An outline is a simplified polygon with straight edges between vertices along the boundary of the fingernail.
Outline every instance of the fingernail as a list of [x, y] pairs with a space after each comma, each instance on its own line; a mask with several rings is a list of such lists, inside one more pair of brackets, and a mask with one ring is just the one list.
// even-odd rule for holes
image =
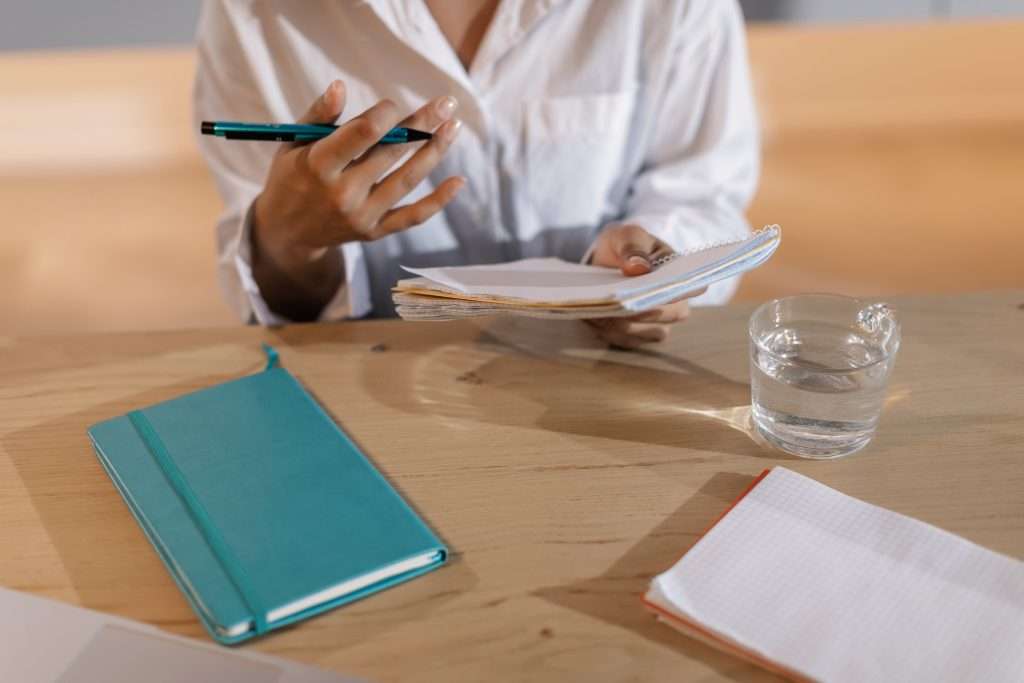
[[466, 183], [466, 179], [464, 177], [458, 176], [452, 184], [448, 194], [452, 198], [463, 189]]
[[445, 125], [442, 131], [442, 136], [445, 142], [451, 142], [456, 136], [461, 128], [462, 124], [461, 120], [456, 119]]
[[437, 111], [440, 117], [445, 120], [449, 119], [457, 106], [457, 100], [451, 96], [445, 96], [437, 105]]
[[643, 256], [635, 255], [627, 258], [627, 265], [634, 266], [646, 267], [650, 267], [650, 261]]

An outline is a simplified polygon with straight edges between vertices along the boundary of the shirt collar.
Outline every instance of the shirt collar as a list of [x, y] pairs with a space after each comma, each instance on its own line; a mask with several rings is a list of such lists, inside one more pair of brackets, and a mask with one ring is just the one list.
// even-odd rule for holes
[[455, 79], [472, 88], [470, 81], [488, 78], [496, 63], [556, 6], [566, 0], [501, 0], [471, 66], [471, 72], [468, 77], [461, 63], [436, 24], [424, 0], [351, 0], [356, 5], [368, 5], [397, 37], [414, 49], [426, 59]]
[[472, 65], [473, 76], [488, 74], [502, 57], [526, 36], [561, 0], [501, 0]]

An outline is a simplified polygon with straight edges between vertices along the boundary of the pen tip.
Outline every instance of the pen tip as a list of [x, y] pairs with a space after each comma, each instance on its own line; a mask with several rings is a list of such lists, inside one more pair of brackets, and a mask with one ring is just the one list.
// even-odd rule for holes
[[201, 134], [206, 134], [208, 135], [215, 134], [215, 126], [213, 122], [209, 121], [201, 121]]

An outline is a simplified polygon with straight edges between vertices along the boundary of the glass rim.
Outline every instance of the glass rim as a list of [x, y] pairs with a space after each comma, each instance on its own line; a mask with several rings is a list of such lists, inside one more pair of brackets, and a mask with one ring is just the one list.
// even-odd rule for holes
[[[845, 374], [862, 371], [891, 360], [896, 354], [901, 344], [902, 338], [902, 330], [898, 320], [894, 349], [882, 357], [869, 363], [847, 368], [825, 368], [799, 360], [787, 359], [767, 348], [762, 344], [753, 331], [754, 320], [762, 311], [770, 306], [799, 299], [834, 299], [854, 303], [862, 310], [868, 304], [862, 299], [845, 295], [830, 293], [807, 293], [775, 298], [762, 303], [752, 312], [748, 321], [748, 339], [763, 352], [773, 358], [796, 366], [814, 370], [815, 372], [827, 374]], [[875, 303], [883, 303], [893, 311], [897, 310], [881, 300]]]

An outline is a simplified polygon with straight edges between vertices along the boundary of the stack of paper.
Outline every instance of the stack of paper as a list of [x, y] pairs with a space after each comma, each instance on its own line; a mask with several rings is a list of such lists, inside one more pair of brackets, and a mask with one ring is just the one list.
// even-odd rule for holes
[[398, 314], [404, 319], [443, 320], [495, 314], [511, 314], [545, 318], [592, 318], [636, 315], [702, 289], [715, 282], [753, 269], [767, 260], [778, 246], [782, 234], [778, 226], [769, 226], [746, 239], [670, 256], [644, 276], [626, 277], [617, 269], [575, 264], [553, 258], [529, 259], [497, 265], [404, 269], [420, 277], [400, 281], [392, 292]]
[[644, 601], [667, 623], [710, 644], [795, 679], [835, 682], [894, 681], [1015, 681], [1024, 681], [1024, 563], [985, 549], [933, 526], [852, 498], [784, 468], [770, 469], [671, 569], [654, 579]]

